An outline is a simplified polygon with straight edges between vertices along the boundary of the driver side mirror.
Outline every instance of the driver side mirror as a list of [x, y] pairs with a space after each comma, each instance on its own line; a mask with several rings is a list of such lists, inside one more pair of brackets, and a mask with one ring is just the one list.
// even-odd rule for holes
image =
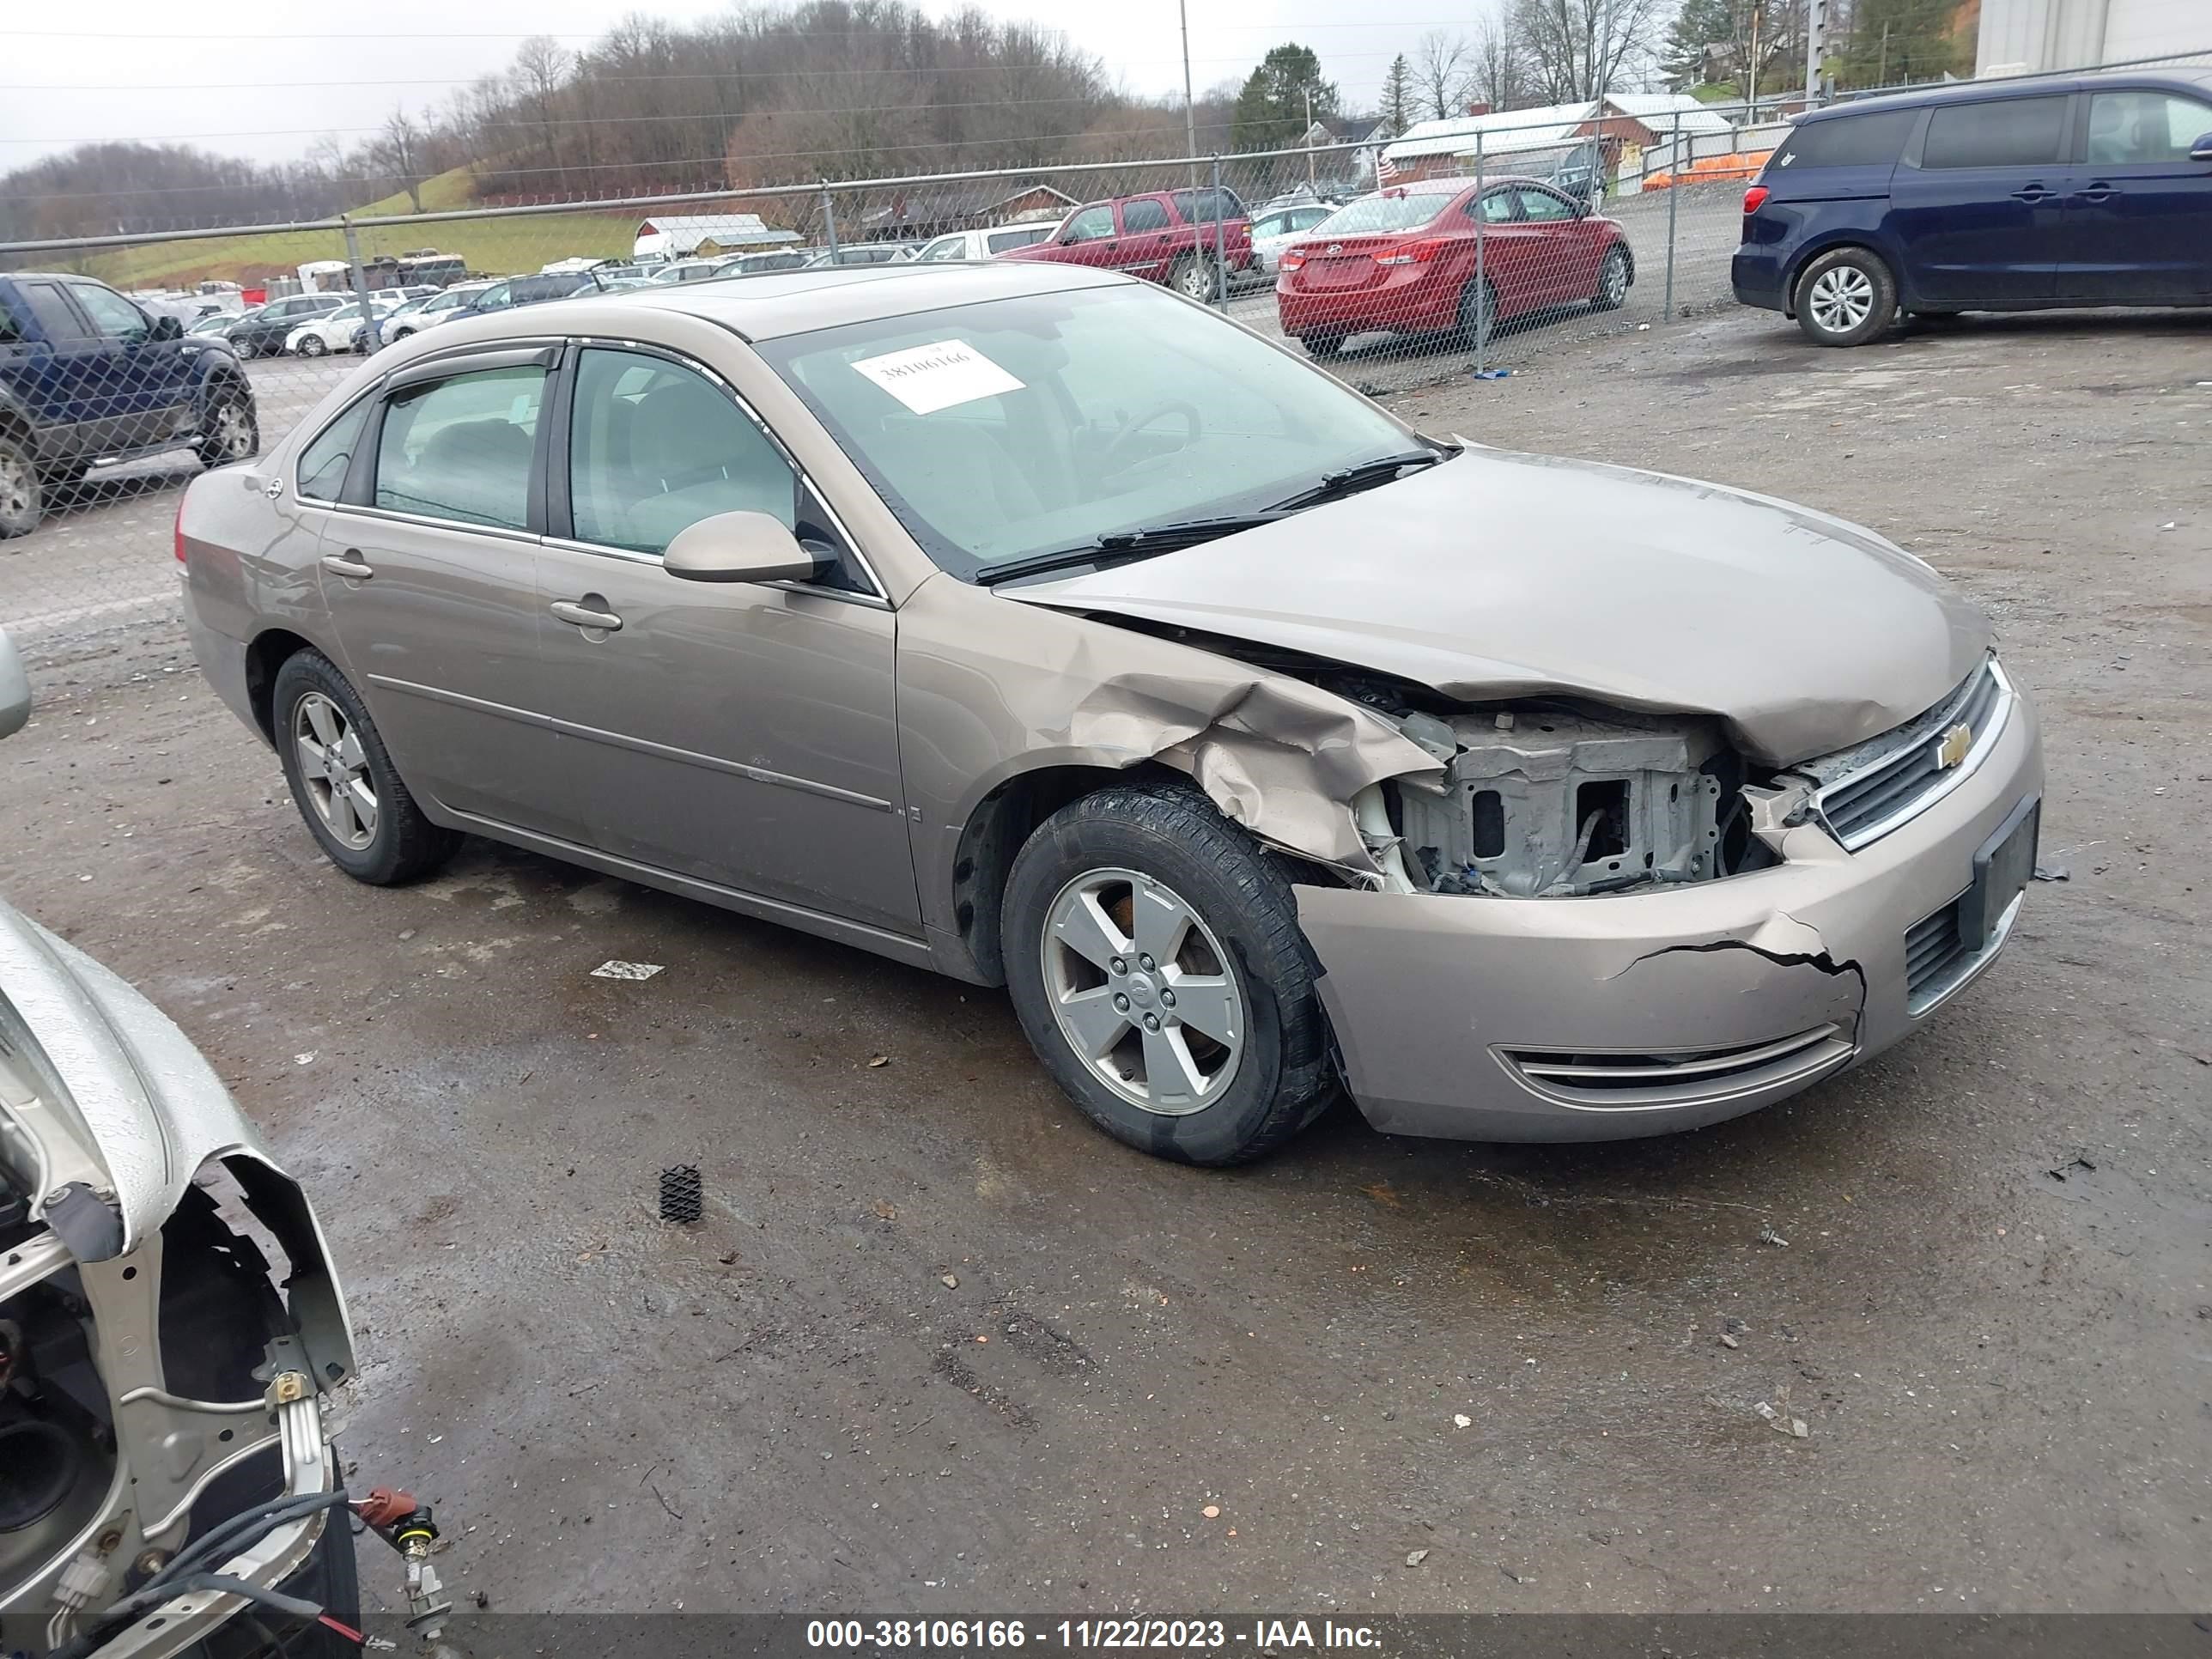
[[812, 580], [820, 573], [821, 561], [801, 546], [793, 531], [769, 514], [735, 510], [701, 520], [679, 532], [664, 552], [664, 567], [669, 574], [686, 580], [720, 583], [757, 583]]
[[170, 314], [162, 314], [154, 319], [149, 338], [155, 342], [174, 341], [184, 337], [185, 329], [179, 319]]
[[2190, 154], [2191, 160], [2201, 161], [2212, 161], [2212, 132], [2208, 132], [2199, 137], [2192, 145]]
[[0, 739], [11, 735], [23, 728], [32, 711], [33, 700], [29, 684], [20, 657], [5, 629], [0, 629]]

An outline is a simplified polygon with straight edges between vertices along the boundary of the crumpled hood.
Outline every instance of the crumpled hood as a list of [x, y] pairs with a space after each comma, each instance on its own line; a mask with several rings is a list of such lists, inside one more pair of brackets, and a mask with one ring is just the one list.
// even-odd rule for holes
[[166, 1016], [112, 972], [0, 902], [0, 994], [15, 1010], [70, 1097], [55, 1106], [61, 1122], [88, 1135], [122, 1212], [125, 1253], [161, 1228], [204, 1162], [219, 1154], [240, 1152], [274, 1169], [278, 1167], [207, 1061]]
[[1869, 531], [1801, 506], [1666, 475], [1472, 446], [1455, 459], [1396, 482], [1247, 532], [1084, 576], [997, 590], [1004, 597], [1077, 611], [1129, 616], [1293, 650], [1394, 675], [1467, 702], [1565, 694], [1627, 708], [1716, 715], [1753, 760], [1784, 766], [1861, 742], [1927, 710], [1966, 677], [1990, 646], [1987, 620], [1930, 568]]

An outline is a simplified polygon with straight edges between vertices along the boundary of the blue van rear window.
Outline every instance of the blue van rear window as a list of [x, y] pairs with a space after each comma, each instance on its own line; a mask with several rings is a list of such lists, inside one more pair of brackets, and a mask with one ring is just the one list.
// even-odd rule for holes
[[1793, 131], [1774, 156], [1774, 167], [1789, 171], [1802, 168], [1894, 165], [1918, 112], [1911, 108], [1829, 118], [1802, 124]]

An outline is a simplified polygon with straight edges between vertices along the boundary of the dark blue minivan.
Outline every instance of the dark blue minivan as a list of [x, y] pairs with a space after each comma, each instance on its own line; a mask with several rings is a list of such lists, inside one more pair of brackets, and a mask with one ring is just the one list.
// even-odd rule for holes
[[2090, 74], [1955, 85], [1818, 110], [1802, 117], [1745, 194], [1742, 240], [1732, 264], [1733, 289], [1741, 303], [1787, 313], [1816, 343], [1841, 346], [1862, 344], [1885, 330], [1898, 313], [1945, 318], [1966, 310], [2025, 310], [2068, 306], [2212, 306], [2212, 69]]

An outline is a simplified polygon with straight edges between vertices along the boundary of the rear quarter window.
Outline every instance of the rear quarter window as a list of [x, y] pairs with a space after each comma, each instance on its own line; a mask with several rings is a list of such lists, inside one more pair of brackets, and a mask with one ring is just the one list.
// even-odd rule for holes
[[1922, 167], [1930, 169], [2051, 165], [2057, 161], [2064, 144], [2069, 99], [2062, 95], [1992, 100], [1941, 106], [1933, 112], [1923, 148]]
[[1772, 165], [1779, 173], [1844, 167], [1890, 166], [1896, 163], [1919, 111], [1905, 109], [1827, 118], [1802, 125], [1793, 131], [1774, 155]]

